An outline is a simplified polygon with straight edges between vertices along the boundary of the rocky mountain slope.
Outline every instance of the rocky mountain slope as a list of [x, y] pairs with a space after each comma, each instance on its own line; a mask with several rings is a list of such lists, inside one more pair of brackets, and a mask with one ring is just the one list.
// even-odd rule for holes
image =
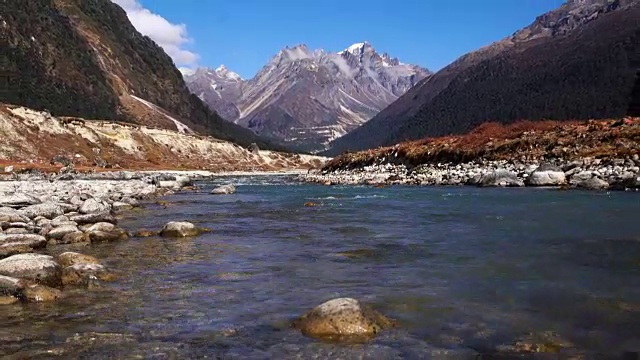
[[76, 168], [117, 168], [141, 170], [147, 169], [178, 170], [239, 171], [266, 171], [300, 169], [307, 169], [321, 165], [325, 159], [316, 156], [281, 153], [268, 150], [248, 150], [236, 144], [211, 137], [194, 134], [186, 134], [171, 130], [130, 124], [121, 122], [91, 121], [73, 117], [56, 117], [46, 112], [37, 111], [23, 107], [0, 104], [0, 138], [4, 139], [0, 145], [0, 173], [5, 165], [14, 165], [18, 168], [48, 169], [52, 163], [74, 164]]
[[465, 132], [486, 121], [512, 122], [518, 120], [610, 118], [624, 116], [633, 102], [632, 90], [638, 69], [640, 19], [640, 8], [637, 0], [570, 0], [554, 11], [541, 15], [530, 25], [502, 40], [463, 56], [448, 66], [418, 84], [407, 93], [364, 125], [332, 143], [332, 149], [328, 154], [335, 155], [347, 150], [357, 150], [392, 144], [405, 140]]
[[22, 105], [41, 110], [46, 109], [55, 115], [75, 116], [93, 119], [117, 120], [182, 131], [207, 133], [221, 139], [231, 140], [246, 145], [255, 142], [267, 145], [252, 132], [224, 120], [209, 108], [197, 97], [191, 94], [171, 59], [155, 42], [139, 33], [130, 23], [124, 10], [109, 0], [41, 0], [37, 1], [3, 1], [0, 16], [0, 38], [4, 42], [0, 56], [1, 71], [10, 78], [8, 91], [0, 91], [0, 101]]
[[218, 70], [202, 69], [193, 74], [185, 76], [189, 88], [214, 109], [233, 121], [257, 132], [285, 140], [312, 150], [322, 149], [327, 142], [352, 130], [366, 121], [406, 92], [419, 81], [430, 75], [429, 71], [418, 66], [405, 64], [385, 53], [381, 55], [367, 42], [352, 45], [339, 53], [331, 53], [320, 50], [312, 51], [303, 45], [283, 49], [252, 79], [243, 81], [236, 75], [223, 68]]

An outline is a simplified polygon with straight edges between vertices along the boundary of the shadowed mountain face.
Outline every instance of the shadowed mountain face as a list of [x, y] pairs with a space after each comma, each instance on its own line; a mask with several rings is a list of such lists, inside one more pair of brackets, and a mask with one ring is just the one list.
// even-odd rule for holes
[[322, 50], [311, 51], [304, 45], [283, 49], [252, 79], [245, 81], [223, 67], [216, 70], [202, 69], [184, 77], [191, 91], [228, 119], [263, 134], [275, 137], [311, 150], [322, 150], [328, 142], [356, 128], [394, 101], [422, 79], [430, 75], [429, 71], [414, 65], [404, 64], [385, 53], [381, 55], [367, 42], [355, 44], [338, 53], [328, 53]]
[[539, 17], [529, 26], [500, 41], [463, 56], [432, 76], [423, 80], [399, 99], [356, 130], [334, 141], [328, 154], [335, 155], [347, 150], [359, 150], [397, 143], [404, 140], [466, 132], [486, 121], [509, 123], [519, 120], [610, 118], [624, 116], [637, 100], [632, 94], [638, 68], [640, 19], [640, 7], [637, 0], [603, 1], [575, 0]]
[[189, 91], [181, 75], [168, 55], [151, 39], [140, 34], [131, 24], [122, 8], [108, 0], [40, 0], [36, 1], [4, 1], [0, 15], [0, 38], [7, 44], [2, 44], [0, 55], [2, 70], [10, 75], [9, 91], [0, 92], [0, 101], [48, 111], [55, 115], [74, 116], [91, 119], [118, 120], [188, 132], [199, 132], [246, 145], [255, 142], [268, 146], [247, 129], [225, 121]]

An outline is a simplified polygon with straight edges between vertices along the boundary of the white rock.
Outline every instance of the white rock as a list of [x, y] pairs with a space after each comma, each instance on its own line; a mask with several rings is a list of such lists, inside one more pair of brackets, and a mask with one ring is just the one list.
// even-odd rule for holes
[[232, 194], [236, 192], [236, 188], [232, 185], [224, 185], [216, 188], [211, 191], [211, 194], [215, 194], [219, 195], [224, 194]]

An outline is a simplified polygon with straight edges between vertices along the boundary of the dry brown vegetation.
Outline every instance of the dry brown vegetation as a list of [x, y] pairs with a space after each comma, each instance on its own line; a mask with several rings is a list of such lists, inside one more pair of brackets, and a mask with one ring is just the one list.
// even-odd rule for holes
[[464, 135], [429, 138], [401, 143], [393, 146], [351, 153], [347, 152], [327, 163], [324, 170], [348, 169], [383, 162], [399, 163], [412, 166], [421, 164], [442, 162], [461, 163], [483, 159], [488, 160], [558, 158], [568, 160], [584, 157], [609, 158], [622, 157], [640, 153], [640, 118], [628, 118], [621, 120], [561, 121], [523, 121], [507, 125], [496, 123], [484, 123], [469, 133]]

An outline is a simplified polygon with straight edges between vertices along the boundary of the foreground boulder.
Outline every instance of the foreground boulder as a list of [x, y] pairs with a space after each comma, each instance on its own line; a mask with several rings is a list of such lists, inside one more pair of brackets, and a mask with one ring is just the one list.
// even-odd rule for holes
[[318, 306], [293, 322], [292, 326], [301, 331], [303, 335], [325, 340], [367, 340], [372, 338], [379, 334], [381, 330], [394, 326], [393, 321], [366, 305], [355, 299], [349, 298], [338, 298], [326, 302]]
[[1, 275], [31, 280], [44, 285], [58, 288], [61, 284], [61, 267], [54, 260], [52, 256], [39, 254], [30, 253], [14, 255], [4, 259], [0, 260], [0, 275]]
[[236, 192], [236, 188], [232, 185], [224, 185], [216, 188], [211, 191], [211, 194], [221, 195], [226, 194], [232, 194]]
[[188, 237], [197, 236], [200, 232], [198, 228], [194, 224], [187, 222], [170, 222], [165, 225], [160, 233], [161, 236], [166, 237]]

